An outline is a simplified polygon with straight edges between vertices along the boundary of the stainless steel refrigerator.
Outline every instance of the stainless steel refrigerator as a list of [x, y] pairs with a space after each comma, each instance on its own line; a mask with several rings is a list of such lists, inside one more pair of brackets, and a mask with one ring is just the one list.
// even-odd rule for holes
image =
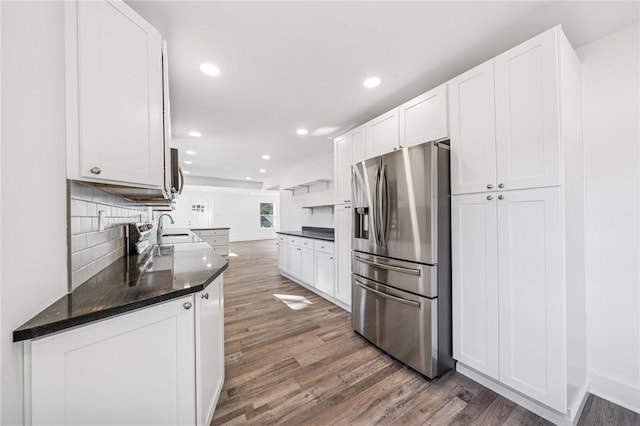
[[450, 203], [449, 158], [448, 142], [431, 142], [402, 149], [358, 163], [352, 167], [353, 232], [352, 245], [352, 325], [355, 331], [386, 352], [427, 377], [434, 378], [453, 368], [451, 333]]

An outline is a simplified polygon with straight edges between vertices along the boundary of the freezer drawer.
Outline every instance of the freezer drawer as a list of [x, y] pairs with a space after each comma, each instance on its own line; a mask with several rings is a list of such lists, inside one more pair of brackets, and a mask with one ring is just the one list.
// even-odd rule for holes
[[390, 285], [399, 289], [427, 297], [434, 297], [438, 296], [438, 280], [437, 275], [438, 271], [438, 267], [397, 260], [356, 251], [352, 251], [352, 272], [358, 275], [375, 281], [384, 284]]
[[375, 345], [412, 368], [430, 378], [434, 378], [439, 374], [438, 367], [438, 298], [430, 299], [405, 292], [352, 274], [352, 323], [353, 329]]

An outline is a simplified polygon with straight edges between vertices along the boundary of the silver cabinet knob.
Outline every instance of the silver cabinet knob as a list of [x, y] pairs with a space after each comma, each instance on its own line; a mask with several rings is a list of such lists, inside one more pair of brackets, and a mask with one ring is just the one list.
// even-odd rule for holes
[[400, 150], [402, 148], [404, 147], [401, 145], [399, 145]]
[[333, 260], [333, 257], [328, 258], [331, 260]]
[[92, 174], [96, 174], [96, 175], [101, 173], [101, 169], [98, 167], [94, 167], [90, 169], [90, 171]]
[[202, 299], [207, 299], [208, 301], [209, 297], [208, 293], [206, 293], [202, 295], [201, 296]]
[[488, 200], [493, 200], [493, 196], [491, 195], [489, 195], [485, 198]]
[[493, 187], [493, 185], [491, 184], [487, 184], [486, 187], [488, 189], [492, 189]]
[[185, 302], [183, 305], [184, 309], [188, 310], [192, 307], [192, 303], [190, 302]]
[[504, 188], [505, 185], [502, 183], [501, 182], [498, 186], [498, 188], [502, 188], [500, 189]]
[[397, 147], [393, 147], [393, 149], [394, 151], [398, 149]]
[[498, 196], [499, 201], [500, 200], [503, 200], [504, 198], [504, 194], [503, 196], [502, 194]]
[[301, 251], [301, 248], [297, 248], [298, 251]]

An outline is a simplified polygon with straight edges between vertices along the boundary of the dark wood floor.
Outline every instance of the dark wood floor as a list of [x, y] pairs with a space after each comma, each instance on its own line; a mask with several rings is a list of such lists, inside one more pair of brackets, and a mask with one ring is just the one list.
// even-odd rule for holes
[[[550, 423], [460, 374], [451, 372], [436, 381], [428, 382], [378, 350], [352, 331], [348, 313], [280, 275], [277, 269], [277, 252], [275, 240], [231, 244], [230, 266], [225, 275], [225, 323], [226, 379], [212, 424], [368, 425], [546, 425]], [[601, 399], [590, 396], [580, 425], [640, 425], [640, 416]], [[279, 294], [286, 303], [274, 296]]]

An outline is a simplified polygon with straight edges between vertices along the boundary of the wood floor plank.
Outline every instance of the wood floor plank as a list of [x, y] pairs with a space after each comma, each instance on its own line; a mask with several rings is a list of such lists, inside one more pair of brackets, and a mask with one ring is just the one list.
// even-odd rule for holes
[[[280, 275], [277, 266], [277, 246], [273, 240], [230, 243], [230, 265], [224, 276], [225, 316], [225, 381], [211, 425], [265, 425], [280, 424], [300, 426], [347, 425], [488, 425], [516, 425], [547, 426], [552, 424], [460, 374], [451, 371], [435, 381], [428, 381], [372, 345], [352, 330], [350, 314]], [[590, 396], [579, 424], [583, 426], [600, 425], [640, 426], [640, 415], [596, 397]], [[276, 294], [306, 297], [305, 309], [295, 311], [277, 298]]]

